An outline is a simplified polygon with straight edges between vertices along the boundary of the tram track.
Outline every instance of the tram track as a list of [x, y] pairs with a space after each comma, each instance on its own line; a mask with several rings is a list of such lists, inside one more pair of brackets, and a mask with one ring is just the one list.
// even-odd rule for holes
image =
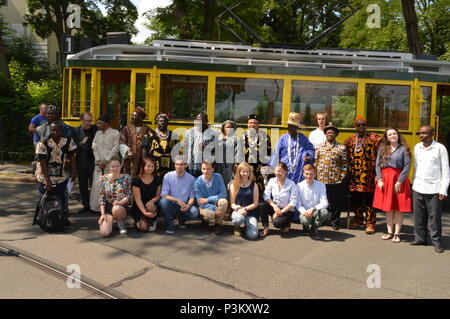
[[68, 273], [62, 266], [58, 265], [51, 261], [40, 257], [7, 244], [0, 242], [0, 254], [16, 257], [21, 261], [49, 274], [54, 277], [64, 280], [71, 279], [75, 284], [79, 284], [80, 288], [96, 295], [104, 299], [132, 299], [130, 297], [84, 276], [80, 276], [80, 279], [74, 278], [71, 273]]

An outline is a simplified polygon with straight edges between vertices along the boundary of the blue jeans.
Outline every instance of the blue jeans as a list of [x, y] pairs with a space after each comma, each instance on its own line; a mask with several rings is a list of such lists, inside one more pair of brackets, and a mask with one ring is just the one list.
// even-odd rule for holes
[[235, 211], [232, 214], [232, 222], [235, 227], [238, 227], [244, 223], [245, 223], [246, 230], [246, 234], [247, 238], [252, 239], [256, 239], [258, 236], [258, 221], [256, 217], [250, 216], [246, 216], [242, 215]]
[[180, 224], [184, 224], [186, 221], [194, 219], [198, 217], [199, 213], [198, 208], [194, 206], [191, 206], [188, 211], [184, 212], [185, 213], [181, 212], [180, 207], [177, 203], [172, 202], [166, 198], [161, 198], [158, 205], [161, 213], [163, 214], [166, 224], [167, 230], [174, 231], [173, 217], [178, 217]]

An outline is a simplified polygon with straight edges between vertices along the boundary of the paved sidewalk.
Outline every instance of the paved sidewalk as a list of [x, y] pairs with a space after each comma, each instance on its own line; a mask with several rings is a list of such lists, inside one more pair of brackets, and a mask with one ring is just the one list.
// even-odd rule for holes
[[31, 165], [21, 164], [9, 163], [5, 163], [0, 165], [0, 182], [7, 182], [30, 183], [36, 183], [36, 179], [33, 174], [29, 173], [24, 173], [31, 169]]
[[[163, 223], [159, 224], [156, 232], [143, 234], [136, 231], [131, 218], [127, 218], [128, 234], [120, 235], [116, 227], [110, 238], [104, 239], [98, 234], [97, 215], [76, 213], [81, 206], [74, 195], [71, 200], [71, 220], [74, 226], [60, 234], [47, 234], [31, 224], [34, 208], [38, 198], [36, 185], [0, 182], [0, 241], [52, 261], [64, 267], [71, 264], [79, 264], [83, 275], [133, 298], [220, 298], [279, 298], [283, 299], [316, 298], [450, 298], [450, 213], [443, 214], [444, 254], [436, 254], [432, 246], [413, 247], [407, 243], [413, 239], [412, 214], [406, 214], [401, 243], [397, 244], [379, 239], [385, 229], [384, 216], [379, 214], [376, 235], [370, 236], [359, 230], [346, 230], [334, 231], [329, 227], [323, 227], [320, 231], [325, 238], [321, 241], [312, 241], [296, 224], [287, 236], [281, 237], [277, 230], [273, 230], [270, 236], [263, 240], [251, 241], [233, 236], [232, 225], [227, 222], [222, 236], [211, 235], [198, 221], [189, 222], [186, 230], [176, 229], [175, 235], [166, 235]], [[368, 271], [369, 265], [378, 265], [381, 273], [381, 288], [368, 288], [367, 281], [372, 272]], [[12, 265], [6, 263], [0, 274], [0, 282], [4, 281], [3, 276], [16, 276]], [[18, 281], [16, 287], [9, 285], [11, 296], [25, 295], [23, 284]], [[39, 282], [29, 282], [29, 290], [39, 286]]]

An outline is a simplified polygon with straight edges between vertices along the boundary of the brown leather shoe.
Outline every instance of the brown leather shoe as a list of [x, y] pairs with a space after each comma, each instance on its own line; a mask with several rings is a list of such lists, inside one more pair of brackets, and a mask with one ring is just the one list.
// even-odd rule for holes
[[220, 235], [222, 232], [221, 225], [217, 224], [214, 226], [214, 234], [216, 235]]

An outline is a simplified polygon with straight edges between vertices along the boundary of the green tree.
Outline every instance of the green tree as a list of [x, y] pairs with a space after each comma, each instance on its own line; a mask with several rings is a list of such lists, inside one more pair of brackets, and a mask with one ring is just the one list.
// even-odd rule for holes
[[[0, 85], [3, 85], [9, 80], [10, 76], [7, 59], [4, 41], [3, 39], [5, 35], [5, 31], [7, 30], [6, 25], [3, 20], [3, 18], [0, 14]], [[7, 5], [7, 0], [0, 0], [0, 8]]]
[[[47, 38], [54, 33], [57, 39], [60, 53], [64, 52], [63, 51], [62, 35], [71, 32], [67, 29], [66, 20], [69, 15], [67, 8], [69, 4], [76, 4], [81, 6], [81, 29], [77, 31], [78, 36], [84, 35], [90, 37], [95, 45], [101, 44], [107, 32], [114, 31], [125, 31], [135, 35], [137, 32], [134, 23], [138, 17], [137, 9], [130, 0], [27, 0], [28, 9], [29, 13], [25, 15], [26, 24], [30, 26], [34, 30], [36, 34], [42, 38]], [[99, 7], [100, 3], [107, 9], [107, 15], [103, 16]], [[62, 67], [66, 55], [60, 54]]]
[[[265, 43], [304, 44], [341, 19], [345, 6], [338, 1], [313, 0], [308, 2], [300, 0], [247, 0], [240, 2], [238, 6], [232, 7], [233, 12], [245, 22]], [[174, 0], [172, 4], [166, 7], [153, 9], [145, 14], [148, 19], [147, 28], [156, 31], [149, 40], [169, 38], [176, 39], [196, 39], [203, 40], [236, 41], [236, 38], [229, 29], [233, 30], [244, 42], [253, 43], [257, 42], [253, 36], [228, 13], [224, 13], [224, 9], [217, 0]], [[320, 46], [338, 46], [338, 33], [334, 32], [320, 42]], [[224, 4], [230, 8], [236, 0], [220, 0]]]

